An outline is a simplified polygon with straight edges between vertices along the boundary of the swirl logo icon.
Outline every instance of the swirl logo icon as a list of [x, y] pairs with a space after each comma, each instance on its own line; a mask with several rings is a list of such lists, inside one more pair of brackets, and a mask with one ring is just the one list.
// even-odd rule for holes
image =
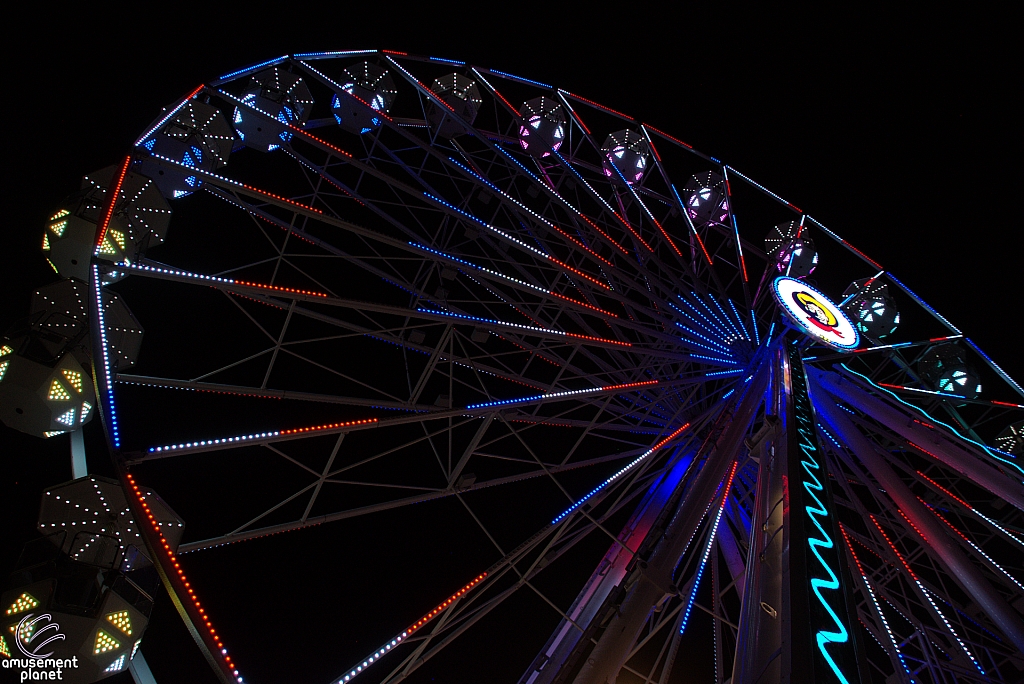
[[[61, 633], [59, 623], [53, 622], [50, 614], [42, 614], [35, 618], [33, 613], [29, 613], [18, 623], [15, 641], [22, 654], [32, 659], [46, 659], [53, 655], [53, 651], [41, 653], [47, 646], [56, 641], [62, 641], [66, 639], [65, 635]], [[39, 626], [44, 620], [45, 624]]]

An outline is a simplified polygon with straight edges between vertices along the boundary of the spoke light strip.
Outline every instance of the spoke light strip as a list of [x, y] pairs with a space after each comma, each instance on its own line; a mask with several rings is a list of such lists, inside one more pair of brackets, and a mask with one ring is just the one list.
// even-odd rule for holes
[[[851, 369], [845, 364], [839, 364], [843, 369], [860, 378], [874, 387], [887, 394], [902, 404], [912, 409], [931, 421], [945, 428], [958, 438], [977, 446], [992, 457], [1012, 467], [1024, 476], [1024, 470], [1019, 465], [995, 454], [1002, 452], [961, 434], [951, 426], [935, 419], [922, 409], [904, 400], [890, 390], [880, 386], [869, 378]], [[911, 445], [925, 453], [931, 455], [927, 450], [908, 441]]]
[[137, 498], [151, 525], [160, 542], [163, 551], [174, 568], [180, 581], [183, 585], [207, 629], [211, 638], [219, 650], [219, 654], [239, 684], [243, 684], [243, 679], [239, 674], [237, 667], [230, 656], [220, 637], [217, 633], [179, 564], [178, 559], [162, 532], [161, 525], [154, 517], [146, 501], [146, 497], [141, 492], [132, 475], [128, 473], [126, 478], [133, 493]]
[[966, 542], [973, 548], [993, 566], [1001, 572], [1019, 588], [1024, 591], [1024, 585], [1013, 576], [951, 523], [934, 507], [919, 497], [917, 498], [926, 506], [941, 520], [962, 539]]
[[909, 564], [899, 552], [873, 514], [868, 515], [891, 549], [895, 554], [942, 621], [950, 633], [958, 643], [962, 649], [982, 675], [986, 674], [980, 663], [970, 651], [939, 608], [936, 603], [932, 600], [930, 592], [927, 591]]
[[501, 273], [460, 258], [415, 242], [408, 242], [410, 246], [445, 258], [494, 276], [540, 292], [604, 314], [611, 317], [618, 318], [616, 314], [554, 292], [550, 290], [519, 279]]
[[518, 329], [534, 331], [541, 333], [563, 336], [619, 346], [631, 347], [632, 343], [572, 333], [535, 326], [530, 326], [462, 314], [418, 307], [416, 312], [455, 318], [511, 327]]
[[337, 57], [344, 56], [362, 54], [372, 54], [378, 52], [378, 50], [354, 50], [350, 51], [331, 51], [323, 52], [301, 53], [297, 53], [292, 56], [296, 59], [311, 59]]
[[687, 626], [705, 566], [712, 550], [718, 527], [725, 508], [738, 464], [735, 460], [728, 476], [721, 502], [714, 522], [709, 532], [702, 558], [696, 574], [684, 614], [680, 625], [679, 634], [683, 634]]
[[499, 400], [488, 402], [469, 405], [465, 409], [475, 409], [498, 406], [556, 398], [580, 395], [604, 391], [610, 391], [645, 386], [649, 386], [658, 384], [658, 380], [644, 381], [585, 389], [547, 393], [526, 397], [504, 400]]
[[258, 440], [262, 440], [299, 434], [316, 432], [360, 425], [374, 424], [378, 422], [377, 417], [358, 420], [307, 427], [256, 433], [231, 437], [206, 440], [153, 447], [147, 449], [151, 453], [182, 450], [224, 444], [236, 444]]
[[723, 164], [723, 175], [725, 181], [729, 213], [734, 232], [737, 249], [740, 261], [743, 278], [746, 284], [749, 280], [742, 245], [738, 229], [738, 223], [736, 215], [733, 209], [733, 203], [731, 191], [731, 186], [728, 176], [728, 167]]
[[116, 268], [144, 272], [160, 273], [195, 280], [216, 282], [231, 285], [238, 285], [272, 291], [290, 293], [317, 297], [328, 298], [328, 294], [312, 291], [264, 284], [200, 274], [169, 268], [164, 268], [120, 262], [116, 264]]
[[887, 634], [894, 650], [902, 666], [909, 678], [911, 684], [915, 684], [915, 680], [900, 648], [879, 603], [868, 579], [866, 573], [853, 548], [849, 537], [848, 537], [845, 525], [840, 523], [839, 527], [849, 550], [861, 575], [863, 583], [867, 590], [873, 604]]
[[[960, 399], [965, 399], [974, 403], [989, 404], [1005, 406], [1012, 408], [1024, 408], [1024, 405], [1007, 402], [995, 401], [983, 401], [973, 400], [968, 397], [961, 395], [933, 390], [929, 390], [920, 388], [914, 388], [895, 384], [878, 382], [878, 386], [886, 388], [932, 395]], [[988, 447], [994, 450], [998, 450], [993, 447]]]
[[[622, 181], [630, 192], [637, 203], [648, 216], [658, 229], [678, 256], [683, 257], [682, 253], [671, 238], [667, 232], [657, 220], [647, 206], [640, 198], [629, 181], [627, 181], [623, 173], [613, 164], [608, 163]], [[653, 151], [653, 144], [651, 148]], [[657, 156], [656, 150], [655, 155]]]
[[[559, 193], [552, 190], [553, 195], [558, 199], [570, 210], [581, 218], [601, 235], [614, 247], [627, 256], [629, 251], [601, 229], [596, 224], [570, 203]], [[543, 182], [512, 155], [501, 147], [494, 148], [517, 165], [530, 177], [540, 185], [550, 189], [548, 185]], [[559, 157], [577, 177], [580, 181], [586, 185], [597, 198], [613, 213], [614, 211], [576, 170], [565, 162], [564, 158]], [[554, 151], [557, 157], [558, 152]]]
[[187, 95], [151, 128], [139, 138], [135, 141], [134, 146], [138, 147], [151, 135], [156, 131], [175, 115], [187, 102], [195, 97], [205, 86], [205, 84], [201, 84]]
[[610, 267], [614, 268], [614, 264], [598, 254], [589, 247], [559, 228], [553, 223], [528, 207], [516, 199], [482, 176], [450, 156], [449, 160], [469, 174], [481, 181], [494, 191], [527, 212], [548, 227], [553, 229]]
[[264, 67], [276, 64], [281, 62], [288, 58], [288, 55], [285, 55], [272, 59], [244, 68], [219, 77], [221, 81], [235, 77], [255, 70]]
[[631, 233], [647, 250], [653, 253], [653, 250], [641, 236], [633, 229], [632, 225], [616, 212], [611, 206], [583, 177], [557, 150], [552, 149], [552, 153], [570, 170], [571, 170], [578, 180], [583, 183], [591, 192]]
[[98, 255], [106, 237], [110, 221], [113, 215], [121, 189], [131, 163], [131, 155], [125, 157], [120, 170], [116, 181], [107, 198], [106, 209], [97, 234], [95, 245], [94, 254]]
[[686, 213], [685, 206], [674, 184], [669, 184], [683, 212], [692, 233], [696, 238], [707, 261], [709, 266], [713, 266], [713, 262], [705, 246], [703, 241], [689, 217]]
[[692, 424], [687, 422], [664, 439], [639, 456], [607, 479], [590, 492], [580, 499], [558, 516], [552, 520], [552, 524], [557, 523], [571, 513], [596, 494], [622, 475], [644, 460], [680, 434]]
[[[261, 196], [284, 202], [302, 210], [322, 215], [322, 211], [313, 207], [306, 205], [286, 197], [269, 192], [227, 177], [204, 170], [198, 167], [186, 165], [169, 157], [150, 151], [150, 156], [186, 170], [191, 175], [201, 176], [215, 179], [221, 182], [243, 189]], [[295, 130], [303, 132], [300, 128]]]
[[978, 516], [1004, 533], [1004, 535], [1018, 544], [1024, 547], [1024, 542], [1018, 537], [1003, 526], [982, 513], [970, 504], [950, 491], [918, 469], [917, 474], [924, 478], [934, 486]]
[[366, 670], [374, 663], [414, 633], [430, 622], [452, 604], [468, 593], [487, 577], [488, 573], [484, 571], [461, 589], [416, 622], [411, 625], [393, 639], [385, 644], [347, 674], [335, 680], [335, 684], [342, 684], [351, 680]]
[[561, 267], [578, 275], [607, 290], [612, 290], [610, 286], [579, 270], [526, 243], [445, 201], [428, 193], [424, 192], [424, 196], [474, 221], [480, 225], [525, 249]]
[[1024, 389], [1015, 381], [969, 338], [965, 338], [965, 340], [969, 346], [985, 359], [985, 360], [1001, 377], [1012, 385], [1016, 389], [1019, 394], [1024, 395]]
[[98, 326], [102, 347], [101, 351], [103, 360], [102, 368], [105, 378], [107, 401], [110, 423], [110, 432], [115, 448], [120, 448], [120, 440], [117, 413], [114, 400], [113, 383], [111, 373], [111, 364], [109, 356], [109, 346], [106, 335], [107, 327], [104, 320], [105, 316], [102, 295], [102, 290], [98, 265], [92, 264], [92, 279], [97, 307]]

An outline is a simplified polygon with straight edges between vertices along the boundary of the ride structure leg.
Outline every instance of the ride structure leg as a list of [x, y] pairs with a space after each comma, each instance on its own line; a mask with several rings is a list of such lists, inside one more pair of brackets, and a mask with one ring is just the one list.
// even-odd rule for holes
[[778, 417], [768, 416], [761, 430], [749, 443], [751, 454], [759, 459], [758, 487], [747, 557], [745, 584], [732, 677], [733, 684], [808, 682], [869, 682], [854, 635], [848, 579], [829, 482], [827, 463], [817, 441], [814, 416], [802, 363], [796, 345], [784, 340], [775, 347], [771, 405], [779, 410]]
[[924, 548], [944, 565], [950, 575], [986, 613], [1018, 650], [1024, 652], [1024, 624], [969, 560], [957, 543], [940, 525], [938, 520], [912, 492], [908, 486], [885, 461], [868, 438], [847, 418], [826, 393], [819, 392], [814, 401], [823, 419], [855, 453], [857, 458], [892, 499], [917, 533]]
[[670, 519], [663, 536], [646, 559], [637, 559], [635, 581], [624, 583], [630, 587], [574, 679], [575, 684], [610, 684], [614, 683], [651, 611], [669, 595], [676, 593], [673, 582], [673, 573], [689, 542], [699, 527], [708, 506], [716, 494], [716, 490], [735, 461], [744, 437], [761, 404], [767, 380], [767, 364], [761, 363], [754, 372], [735, 408], [725, 410], [717, 425], [717, 438], [709, 441], [704, 462], [685, 496]]

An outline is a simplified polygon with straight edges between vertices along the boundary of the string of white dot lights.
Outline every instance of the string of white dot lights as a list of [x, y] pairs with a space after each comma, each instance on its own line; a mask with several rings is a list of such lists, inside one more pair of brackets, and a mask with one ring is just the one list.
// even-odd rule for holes
[[577, 275], [606, 290], [612, 290], [611, 286], [584, 272], [571, 266], [495, 227], [459, 208], [452, 204], [424, 192], [424, 196], [438, 203], [459, 214], [468, 218], [506, 240], [560, 267]]
[[986, 674], [981, 664], [969, 649], [940, 609], [903, 556], [897, 549], [873, 514], [868, 515], [889, 546], [906, 570], [919, 589], [921, 594], [925, 597], [939, 618], [967, 656], [982, 675]]
[[910, 684], [915, 684], [914, 678], [901, 650], [894, 634], [877, 599], [866, 573], [857, 555], [854, 550], [845, 526], [840, 522], [839, 527], [860, 574], [864, 585], [875, 608], [875, 612], [879, 617], [888, 636], [892, 647], [905, 671], [910, 678]]
[[407, 243], [413, 247], [483, 272], [493, 276], [542, 293], [601, 313], [608, 316], [618, 318], [616, 314], [565, 296], [547, 289], [482, 266], [415, 242]]
[[104, 387], [106, 394], [110, 432], [115, 448], [120, 448], [120, 434], [116, 409], [114, 398], [109, 351], [110, 346], [106, 335], [107, 328], [104, 319], [104, 306], [98, 265], [93, 264], [91, 268], [93, 281], [94, 293], [97, 305], [98, 331], [101, 343], [102, 365], [102, 370], [105, 381]]
[[563, 519], [615, 480], [643, 461], [680, 434], [690, 426], [690, 423], [686, 423], [657, 444], [646, 451], [615, 473], [551, 521], [553, 525]]
[[1024, 591], [1024, 585], [958, 529], [954, 526], [933, 506], [932, 506], [919, 497], [917, 498], [926, 506], [943, 522], [956, 534], [968, 544], [991, 565], [999, 571], [1023, 591]]
[[438, 316], [469, 320], [517, 329], [534, 331], [541, 333], [587, 340], [610, 345], [630, 347], [631, 343], [561, 331], [548, 328], [544, 328], [473, 316], [451, 312], [441, 311], [419, 307], [416, 312]]
[[992, 519], [952, 492], [919, 470], [916, 473], [922, 477], [934, 486], [958, 503], [1002, 532], [1004, 536], [1024, 548], [1024, 541], [1016, 535], [996, 521]]
[[488, 572], [484, 572], [475, 578], [461, 589], [424, 616], [419, 620], [411, 625], [364, 660], [361, 664], [357, 665], [349, 672], [336, 680], [336, 684], [343, 684], [350, 681], [370, 667], [374, 663], [432, 620], [478, 585], [488, 576]]
[[475, 409], [543, 400], [607, 391], [611, 391], [644, 386], [658, 385], [658, 380], [644, 381], [576, 390], [547, 393], [526, 397], [480, 403], [468, 405], [465, 409]]
[[306, 427], [255, 433], [224, 438], [220, 438], [151, 447], [147, 450], [151, 453], [157, 453], [169, 451], [181, 451], [225, 444], [237, 444], [315, 432], [374, 424], [378, 422], [377, 418], [364, 419]]

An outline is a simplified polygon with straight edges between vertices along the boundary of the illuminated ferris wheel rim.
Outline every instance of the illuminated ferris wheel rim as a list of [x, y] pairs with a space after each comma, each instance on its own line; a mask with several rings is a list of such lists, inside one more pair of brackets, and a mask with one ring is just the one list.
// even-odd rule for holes
[[[664, 141], [680, 147], [718, 165], [722, 169], [727, 185], [730, 175], [740, 178], [780, 204], [796, 212], [801, 218], [801, 226], [806, 221], [834, 239], [856, 257], [876, 269], [882, 269], [878, 264], [811, 217], [805, 215], [799, 208], [763, 187], [721, 161], [693, 150], [691, 146], [645, 123], [570, 92], [496, 70], [468, 66], [462, 62], [432, 57], [418, 58], [398, 52], [383, 50], [379, 51], [356, 51], [321, 53], [303, 53], [284, 56], [242, 69], [225, 75], [207, 85], [201, 85], [178, 103], [137, 141], [137, 146], [145, 148], [146, 140], [171, 119], [182, 108], [205, 93], [223, 97], [227, 94], [220, 87], [240, 77], [291, 61], [309, 66], [308, 62], [336, 58], [341, 59], [363, 55], [378, 55], [415, 81], [419, 93], [439, 106], [451, 107], [402, 67], [399, 58], [448, 64], [464, 67], [477, 76], [497, 98], [501, 99], [514, 114], [517, 110], [488, 82], [486, 77], [504, 79], [546, 89], [566, 106], [579, 126], [586, 130], [582, 117], [572, 107], [571, 103], [590, 106], [639, 128], [656, 159], [660, 160], [654, 140]], [[299, 437], [312, 432], [319, 434], [341, 434], [362, 429], [372, 429], [398, 423], [377, 418], [265, 432], [246, 435], [150, 447], [150, 453], [161, 453], [165, 451], [188, 452], [210, 450], [223, 446], [221, 440], [232, 443], [265, 441], [272, 438]], [[471, 404], [459, 409], [453, 408], [448, 411], [449, 418], [472, 413], [481, 415], [488, 409], [501, 405], [523, 405], [535, 401], [546, 401], [585, 394], [614, 393], [630, 386], [668, 384], [670, 379], [661, 379], [630, 383], [611, 383], [583, 389], [548, 392], [519, 399], [501, 400]], [[266, 284], [227, 279], [221, 277], [165, 268], [154, 263], [130, 264], [121, 261], [112, 267], [128, 272], [148, 272], [154, 274], [162, 270], [166, 279], [181, 282], [196, 281], [215, 282], [236, 291], [251, 294], [266, 294], [268, 289], [281, 294], [290, 289]], [[487, 576], [485, 571], [448, 600], [373, 654], [365, 661], [350, 672], [339, 677], [337, 681], [344, 682], [358, 674], [388, 652], [409, 634], [432, 620], [453, 602], [472, 589]], [[309, 215], [323, 212], [310, 205], [251, 186], [244, 185], [225, 176], [196, 169], [195, 176], [215, 187], [217, 182], [223, 187], [231, 186], [244, 195], [265, 199], [271, 198], [289, 204], [297, 210]], [[691, 423], [681, 426], [667, 425], [660, 433], [656, 433], [652, 442], [658, 442], [653, 447], [641, 453], [630, 463], [581, 500], [577, 501], [567, 510], [552, 521], [552, 526], [577, 509], [596, 492], [642, 461], [684, 431]], [[119, 441], [113, 397], [113, 383], [118, 380], [110, 373], [110, 360], [104, 359], [99, 384], [106, 389], [107, 409], [104, 413], [105, 423], [113, 445], [117, 448]], [[731, 336], [753, 342], [749, 337], [758, 337], [757, 317], [753, 316], [749, 322], [754, 330], [741, 332], [736, 328], [744, 328], [744, 318], [737, 314], [734, 322], [723, 308], [722, 313], [723, 319], [717, 319], [718, 314], [709, 308], [716, 321], [712, 326], [716, 328], [720, 325]], [[352, 155], [296, 125], [287, 123], [289, 134], [329, 148], [342, 155]], [[963, 334], [888, 273], [887, 277], [949, 329], [955, 338]], [[480, 324], [498, 326], [502, 329], [514, 331], [516, 324], [520, 328], [527, 327], [520, 324], [469, 316], [461, 313], [454, 316]], [[637, 344], [635, 342], [624, 342], [613, 337], [603, 338], [589, 336], [586, 342], [615, 348]], [[94, 309], [100, 320], [99, 330], [105, 329], [102, 322], [102, 293], [99, 287], [99, 270], [94, 270], [95, 296], [98, 306]], [[747, 368], [734, 371], [720, 371], [721, 375], [727, 378], [732, 375], [736, 389], [742, 387], [744, 378], [749, 380]], [[453, 316], [451, 311], [446, 312], [434, 306], [429, 309], [421, 308], [415, 312], [426, 318], [435, 317], [439, 319]], [[318, 297], [322, 299], [328, 297], [322, 293], [311, 291], [296, 292], [292, 289], [288, 296], [315, 301]], [[746, 266], [742, 252], [743, 243], [734, 222], [736, 244], [746, 281]], [[695, 293], [697, 304], [684, 302], [684, 306], [691, 307], [693, 312], [698, 312], [698, 306], [705, 305]], [[995, 371], [1002, 376], [1020, 392], [1020, 387], [989, 361]], [[100, 242], [102, 242], [110, 217], [109, 211], [101, 227]], [[571, 168], [571, 164], [555, 148], [553, 156]], [[177, 559], [173, 552], [169, 552], [167, 559], [173, 567], [178, 568]], [[450, 257], [449, 263], [459, 262], [458, 255], [440, 254], [445, 258]], [[615, 158], [623, 158], [623, 146], [619, 145], [612, 150], [619, 153]], [[430, 251], [432, 247], [412, 245], [414, 249]], [[710, 267], [711, 259], [701, 242], [701, 247]], [[765, 340], [758, 340], [757, 347], [764, 347], [768, 342], [767, 335]], [[129, 157], [121, 171], [122, 179], [128, 168]], [[672, 244], [672, 238], [662, 230], [664, 237], [668, 244]], [[703, 378], [708, 379], [719, 371], [706, 372]], [[533, 326], [535, 331], [552, 332], [537, 326]], [[172, 159], [161, 160], [169, 164], [178, 164]], [[146, 502], [141, 497], [137, 503], [144, 507]], [[382, 117], [392, 123], [386, 113], [381, 111]], [[712, 304], [725, 307], [725, 300]], [[211, 627], [210, 636], [219, 641]], [[966, 341], [981, 355], [979, 350], [968, 340]], [[118, 191], [116, 187], [111, 195], [116, 198]], [[628, 180], [623, 178], [627, 187], [633, 184]], [[639, 197], [634, 191], [633, 196], [642, 205]], [[198, 612], [199, 620], [205, 620], [202, 613]], [[685, 293], [678, 293], [678, 297], [683, 300]], [[431, 198], [441, 204], [445, 204], [443, 200]], [[130, 486], [135, 487], [134, 480], [129, 480]], [[636, 236], [641, 244], [645, 244], [643, 239]], [[605, 169], [605, 174], [611, 177], [611, 172]], [[676, 192], [676, 199], [683, 203]], [[112, 266], [108, 261], [103, 267]], [[728, 305], [733, 306], [732, 301], [728, 299]], [[585, 337], [575, 333], [576, 338]], [[240, 681], [236, 671], [234, 675]], [[655, 234], [654, 239], [661, 239]], [[373, 107], [376, 111], [382, 108]], [[314, 67], [309, 68], [316, 73]], [[439, 418], [442, 412], [436, 414]]]

